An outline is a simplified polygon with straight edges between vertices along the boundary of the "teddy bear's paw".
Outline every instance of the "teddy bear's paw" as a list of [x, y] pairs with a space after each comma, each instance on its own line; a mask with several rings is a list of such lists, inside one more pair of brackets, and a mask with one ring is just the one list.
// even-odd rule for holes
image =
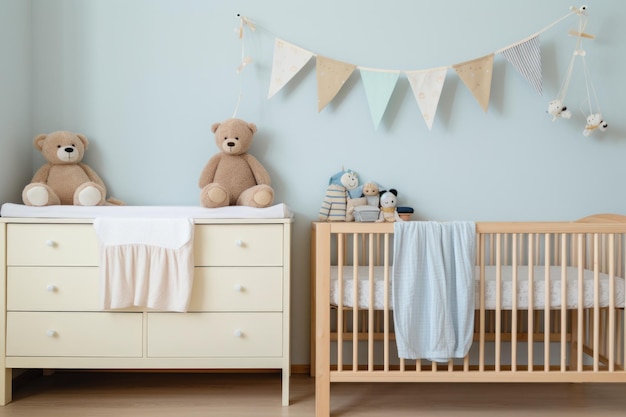
[[49, 201], [49, 195], [48, 191], [45, 187], [41, 186], [36, 186], [29, 188], [26, 192], [27, 201], [33, 206], [46, 206]]
[[95, 206], [100, 204], [103, 199], [103, 195], [99, 189], [93, 186], [87, 186], [78, 192], [77, 196], [78, 204], [82, 206]]
[[255, 193], [253, 198], [254, 202], [259, 206], [257, 207], [266, 207], [270, 205], [272, 203], [273, 199], [273, 193], [272, 193], [268, 190], [262, 190], [256, 193]]
[[210, 208], [214, 208], [223, 207], [229, 205], [229, 196], [224, 188], [217, 184], [209, 184], [202, 190], [201, 195], [201, 202], [204, 207]]

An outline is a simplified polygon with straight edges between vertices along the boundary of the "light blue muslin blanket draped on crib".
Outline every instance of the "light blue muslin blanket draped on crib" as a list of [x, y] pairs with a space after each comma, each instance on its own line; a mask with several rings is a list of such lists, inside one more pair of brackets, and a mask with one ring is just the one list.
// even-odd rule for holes
[[407, 222], [396, 222], [394, 226], [393, 281], [394, 324], [399, 358], [424, 359], [440, 362], [453, 358], [464, 358], [472, 344], [474, 316], [474, 277], [476, 242], [475, 222], [465, 221], [443, 222], [411, 221]]

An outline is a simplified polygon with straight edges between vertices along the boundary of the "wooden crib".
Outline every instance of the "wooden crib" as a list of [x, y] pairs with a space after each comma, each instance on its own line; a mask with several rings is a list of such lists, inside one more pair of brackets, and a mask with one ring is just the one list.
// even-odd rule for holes
[[624, 318], [624, 305], [626, 257], [626, 216], [605, 214], [588, 217], [575, 222], [476, 222], [476, 290], [473, 345], [465, 358], [450, 360], [446, 363], [398, 358], [394, 340], [392, 299], [391, 294], [393, 237], [394, 223], [371, 223], [317, 222], [312, 224], [311, 292], [312, 296], [311, 373], [316, 377], [316, 417], [330, 416], [330, 383], [356, 382], [626, 382], [624, 347], [626, 343], [626, 322]]

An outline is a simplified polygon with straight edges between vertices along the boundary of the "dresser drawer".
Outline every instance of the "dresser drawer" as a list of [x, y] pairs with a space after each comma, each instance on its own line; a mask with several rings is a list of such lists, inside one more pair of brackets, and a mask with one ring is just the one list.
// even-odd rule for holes
[[91, 224], [8, 224], [7, 229], [7, 262], [9, 266], [15, 265], [38, 266], [55, 266], [59, 265], [72, 266], [97, 266], [99, 259], [98, 243], [94, 228]]
[[87, 311], [100, 309], [98, 267], [7, 267], [7, 310], [12, 311], [20, 310], [25, 311]]
[[189, 307], [189, 311], [282, 311], [283, 289], [282, 277], [283, 267], [196, 267], [193, 288]]
[[103, 312], [95, 313], [37, 312], [8, 312], [7, 317], [7, 328], [6, 351], [7, 356], [41, 356], [64, 357], [142, 357], [142, 313], [113, 313]]
[[199, 225], [195, 227], [194, 244], [195, 248], [194, 256], [196, 266], [283, 266], [283, 225], [277, 224], [262, 225], [246, 224], [244, 225]]
[[147, 348], [149, 357], [280, 357], [282, 353], [282, 313], [148, 313], [148, 337]]

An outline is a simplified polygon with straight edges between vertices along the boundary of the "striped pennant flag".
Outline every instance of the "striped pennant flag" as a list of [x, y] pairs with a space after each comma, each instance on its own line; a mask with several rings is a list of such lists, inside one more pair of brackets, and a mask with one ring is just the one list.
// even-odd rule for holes
[[535, 89], [541, 95], [543, 95], [542, 86], [542, 74], [541, 55], [539, 35], [538, 34], [526, 41], [520, 43], [505, 49], [500, 52]]

